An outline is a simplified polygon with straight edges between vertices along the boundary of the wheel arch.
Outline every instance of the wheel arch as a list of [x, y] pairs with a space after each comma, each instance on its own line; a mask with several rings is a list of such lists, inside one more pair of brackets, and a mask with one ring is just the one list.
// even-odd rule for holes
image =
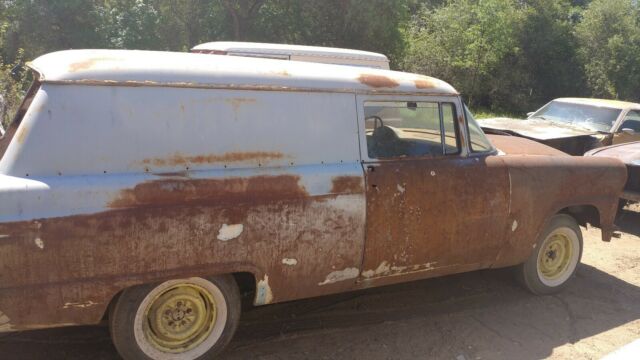
[[257, 270], [253, 271], [245, 269], [227, 272], [213, 272], [206, 274], [196, 274], [182, 275], [152, 279], [145, 281], [137, 281], [121, 287], [116, 291], [112, 293], [103, 311], [100, 322], [104, 322], [108, 320], [109, 314], [113, 307], [117, 302], [119, 298], [125, 290], [134, 287], [143, 286], [154, 283], [159, 283], [170, 280], [184, 278], [194, 277], [209, 278], [215, 276], [228, 275], [232, 276], [240, 291], [241, 297], [243, 300], [243, 306], [249, 306], [253, 304], [254, 297], [257, 291], [258, 277]]

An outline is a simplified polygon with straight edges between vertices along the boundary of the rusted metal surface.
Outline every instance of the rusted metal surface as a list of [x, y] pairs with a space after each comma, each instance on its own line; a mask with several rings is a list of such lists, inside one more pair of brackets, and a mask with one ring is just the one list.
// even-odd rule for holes
[[170, 157], [166, 158], [155, 158], [142, 160], [142, 164], [162, 167], [169, 166], [186, 166], [190, 164], [202, 164], [225, 163], [230, 163], [245, 162], [249, 161], [263, 163], [271, 160], [285, 158], [284, 154], [277, 152], [229, 152], [220, 155], [212, 154], [189, 156], [177, 153]]
[[561, 151], [531, 140], [509, 136], [493, 135], [486, 135], [489, 139], [498, 150], [511, 155], [538, 155], [561, 156], [568, 156], [567, 154]]
[[438, 86], [430, 79], [418, 79], [414, 81], [414, 82], [417, 89], [423, 89], [432, 88]]
[[621, 144], [595, 149], [588, 153], [589, 156], [610, 157], [619, 159], [628, 165], [634, 165], [638, 166], [640, 161], [640, 142], [633, 142], [631, 143]]
[[394, 88], [399, 86], [399, 83], [395, 80], [386, 76], [382, 75], [367, 74], [363, 74], [358, 77], [358, 79], [361, 83], [374, 88]]
[[510, 233], [494, 265], [496, 267], [514, 265], [520, 263], [531, 253], [538, 235], [543, 228], [550, 215], [572, 206], [590, 205], [597, 209], [599, 217], [599, 224], [592, 224], [601, 227], [603, 241], [609, 241], [614, 228], [614, 221], [617, 209], [617, 199], [626, 178], [626, 169], [621, 162], [613, 162], [607, 159], [596, 161], [582, 157], [554, 157], [517, 155], [501, 157], [508, 168], [511, 181], [511, 205], [510, 218], [518, 224], [515, 231]]
[[539, 119], [523, 119], [501, 118], [488, 119], [478, 120], [482, 127], [488, 129], [493, 129], [520, 135], [524, 137], [539, 140], [546, 140], [562, 138], [569, 138], [579, 136], [585, 136], [598, 134], [598, 132], [581, 127], [568, 124], [558, 124], [547, 120]]
[[[327, 281], [327, 275], [337, 270], [354, 268], [358, 271], [364, 237], [364, 195], [357, 176], [337, 177], [332, 180], [332, 190], [325, 195], [309, 195], [298, 176], [261, 177], [215, 180], [162, 180], [147, 182], [125, 190], [110, 204], [115, 209], [91, 215], [80, 215], [0, 224], [2, 269], [0, 276], [0, 308], [9, 319], [13, 330], [51, 325], [93, 323], [99, 321], [111, 297], [122, 288], [134, 284], [174, 277], [245, 271], [253, 273], [259, 286], [255, 301], [260, 304], [325, 294], [352, 288], [355, 280]], [[241, 232], [231, 239], [222, 233], [232, 224], [241, 224]]]
[[[294, 61], [280, 61], [267, 59], [187, 53], [141, 51], [99, 50], [71, 50], [47, 54], [33, 61], [30, 66], [40, 74], [40, 79], [46, 83], [115, 86], [147, 86], [242, 89], [317, 92], [369, 92], [384, 91], [394, 93], [416, 93], [457, 95], [457, 91], [450, 85], [443, 81], [421, 75], [378, 69]], [[416, 81], [422, 84], [428, 82], [434, 86], [416, 86]], [[290, 76], [281, 76], [285, 72]]]
[[[552, 101], [530, 115], [527, 119], [497, 118], [483, 119], [478, 121], [486, 132], [500, 135], [505, 134], [520, 136], [537, 141], [572, 155], [581, 156], [591, 149], [625, 142], [638, 141], [640, 134], [627, 134], [621, 131], [628, 114], [632, 114], [640, 111], [640, 104], [613, 100], [577, 98], [560, 98]], [[570, 106], [582, 107], [580, 111], [558, 110], [551, 110], [550, 106]], [[604, 114], [600, 111], [610, 112]]]
[[611, 144], [613, 134], [606, 135], [577, 126], [573, 126], [568, 124], [558, 124], [548, 121], [540, 119], [524, 119], [526, 120], [503, 118], [496, 118], [494, 119], [488, 119], [478, 120], [483, 129], [489, 134], [505, 134], [517, 136], [536, 141], [564, 152], [571, 155], [581, 156], [587, 151], [595, 147]]
[[624, 162], [627, 167], [628, 177], [621, 198], [629, 201], [640, 202], [640, 142], [633, 142], [631, 143], [614, 145], [612, 146], [595, 149], [584, 155], [599, 157], [609, 157], [618, 159]]
[[[557, 212], [587, 205], [596, 207], [604, 241], [610, 239], [617, 202], [626, 174], [623, 163], [607, 158], [573, 158], [521, 138], [492, 137], [499, 150], [481, 154], [470, 152], [464, 116], [457, 116], [461, 153], [449, 156], [372, 161], [367, 155], [362, 103], [371, 98], [387, 101], [429, 101], [455, 103], [456, 115], [464, 112], [455, 90], [444, 82], [418, 75], [363, 69], [221, 58], [214, 67], [208, 55], [169, 54], [156, 62], [159, 53], [93, 52], [53, 53], [35, 62], [45, 81], [14, 130], [23, 135], [11, 142], [0, 162], [0, 331], [99, 322], [112, 298], [125, 287], [168, 279], [245, 272], [255, 277], [255, 305], [265, 304], [483, 268], [513, 265], [526, 259], [546, 221]], [[360, 97], [361, 93], [387, 92], [394, 95]], [[108, 55], [117, 60], [94, 60]], [[286, 70], [290, 77], [273, 73]]]
[[509, 181], [508, 170], [499, 158], [462, 158], [453, 157], [432, 159], [383, 162], [367, 172], [367, 235], [362, 277], [365, 282], [376, 278], [415, 272], [425, 273], [439, 268], [446, 273], [452, 273], [464, 268], [474, 267], [478, 268], [489, 267], [497, 255], [506, 234], [509, 205]]

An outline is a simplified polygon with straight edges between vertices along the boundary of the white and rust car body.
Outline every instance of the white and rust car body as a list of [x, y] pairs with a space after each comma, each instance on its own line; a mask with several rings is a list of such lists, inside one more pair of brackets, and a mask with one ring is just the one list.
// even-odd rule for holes
[[[474, 153], [474, 142], [484, 136], [466, 111], [457, 91], [445, 82], [425, 76], [376, 69], [211, 55], [138, 51], [76, 50], [46, 54], [31, 63], [37, 79], [0, 144], [0, 330], [8, 331], [98, 323], [115, 296], [126, 287], [169, 279], [228, 274], [251, 277], [255, 292], [254, 304], [261, 305], [479, 269], [505, 267], [521, 263], [532, 253], [537, 237], [550, 217], [561, 212], [601, 227], [604, 241], [611, 238], [617, 201], [626, 178], [626, 168], [618, 159], [571, 157], [541, 144], [515, 137], [491, 136], [494, 146]], [[366, 102], [401, 102], [413, 108], [424, 102], [440, 108], [446, 103], [455, 123], [449, 135], [458, 151], [448, 154], [372, 159], [367, 150]]]

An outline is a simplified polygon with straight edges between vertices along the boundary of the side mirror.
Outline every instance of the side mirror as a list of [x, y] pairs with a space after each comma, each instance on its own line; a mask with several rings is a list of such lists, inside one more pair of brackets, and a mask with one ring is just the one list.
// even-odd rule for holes
[[527, 117], [533, 116], [532, 115], [536, 112], [529, 112], [525, 115], [527, 115]]
[[635, 135], [636, 133], [636, 131], [632, 129], [628, 128], [624, 128], [620, 130], [622, 131], [620, 132], [630, 135]]

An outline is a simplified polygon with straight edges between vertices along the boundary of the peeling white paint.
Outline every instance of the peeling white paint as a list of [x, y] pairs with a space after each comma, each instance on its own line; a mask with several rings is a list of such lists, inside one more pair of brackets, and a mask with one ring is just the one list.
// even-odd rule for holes
[[431, 171], [430, 174], [432, 176], [436, 176], [436, 172], [435, 171]]
[[326, 279], [322, 282], [318, 283], [319, 286], [321, 286], [351, 279], [357, 278], [360, 270], [354, 267], [349, 267], [351, 268], [346, 268], [338, 271], [334, 271], [327, 275]]
[[382, 276], [393, 276], [434, 269], [437, 262], [431, 262], [423, 264], [419, 264], [404, 266], [400, 266], [390, 265], [387, 261], [383, 261], [376, 270], [368, 270], [361, 273], [364, 278], [370, 278]]
[[240, 236], [244, 228], [243, 224], [233, 224], [231, 225], [223, 224], [219, 230], [217, 237], [218, 240], [225, 241], [231, 240]]
[[262, 280], [258, 281], [256, 293], [255, 304], [258, 305], [270, 304], [273, 300], [273, 296], [272, 291], [269, 285], [269, 279], [267, 274], [265, 274]]
[[10, 320], [11, 321], [9, 317], [1, 311], [0, 312], [0, 332], [12, 331], [12, 325], [10, 324]]
[[36, 246], [41, 249], [44, 249], [44, 243], [41, 238], [35, 238], [34, 243], [35, 241]]
[[298, 262], [297, 259], [293, 258], [283, 258], [282, 260], [282, 264], [290, 266], [294, 266], [297, 265]]
[[397, 189], [400, 193], [404, 193], [405, 191], [405, 187], [399, 184], [397, 185]]
[[82, 302], [68, 302], [64, 304], [63, 308], [66, 309], [73, 307], [76, 308], [86, 308], [100, 304], [89, 299], [88, 301]]
[[514, 232], [515, 232], [518, 226], [518, 224], [517, 220], [514, 220], [511, 228], [513, 233]]
[[388, 262], [387, 261], [383, 261], [378, 267], [377, 269], [373, 270], [369, 270], [362, 272], [362, 276], [366, 278], [370, 278], [376, 276], [389, 272], [390, 268], [390, 266]]

